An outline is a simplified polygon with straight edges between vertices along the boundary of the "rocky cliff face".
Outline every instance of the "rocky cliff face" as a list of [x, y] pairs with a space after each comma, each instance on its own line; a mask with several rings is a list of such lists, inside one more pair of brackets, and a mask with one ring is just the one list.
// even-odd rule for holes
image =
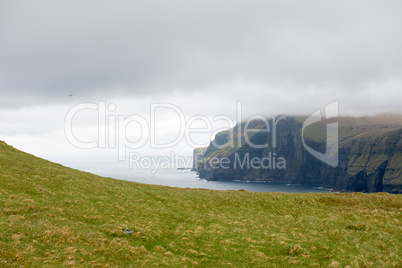
[[[384, 120], [380, 118], [339, 118], [339, 159], [337, 167], [333, 167], [312, 156], [306, 149], [302, 141], [302, 128], [304, 117], [288, 117], [277, 123], [275, 133], [273, 133], [272, 123], [269, 130], [262, 121], [255, 121], [248, 125], [248, 129], [260, 129], [244, 136], [245, 123], [238, 125], [233, 129], [220, 133], [215, 137], [215, 141], [205, 151], [203, 161], [199, 162], [197, 167], [200, 177], [210, 180], [272, 181], [308, 185], [317, 185], [338, 190], [369, 192], [385, 191], [398, 193], [402, 192], [402, 121], [400, 117]], [[315, 150], [324, 152], [326, 147], [326, 121], [311, 127], [309, 131], [305, 130], [304, 139], [307, 145]]]
[[207, 147], [201, 147], [203, 148], [198, 148], [194, 149], [193, 154], [193, 164], [192, 171], [197, 171], [198, 164], [204, 157], [205, 152], [207, 149]]

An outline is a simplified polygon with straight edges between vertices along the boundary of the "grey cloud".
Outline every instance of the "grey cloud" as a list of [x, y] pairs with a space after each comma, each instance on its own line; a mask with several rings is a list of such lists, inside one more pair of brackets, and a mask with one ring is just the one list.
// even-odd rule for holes
[[[175, 90], [190, 92], [223, 83], [230, 83], [238, 79], [258, 83], [268, 88], [281, 83], [322, 86], [335, 85], [345, 92], [363, 90], [365, 83], [371, 81], [376, 83], [400, 77], [402, 69], [402, 36], [402, 18], [399, 13], [402, 8], [400, 1], [280, 1], [214, 1], [176, 0], [170, 1], [16, 1], [1, 4], [0, 20], [0, 89], [2, 97], [0, 105], [18, 105], [64, 101], [66, 94], [73, 93], [82, 97], [118, 95], [127, 94], [132, 96], [157, 94], [167, 94]], [[290, 92], [297, 91], [297, 87], [281, 88]]]

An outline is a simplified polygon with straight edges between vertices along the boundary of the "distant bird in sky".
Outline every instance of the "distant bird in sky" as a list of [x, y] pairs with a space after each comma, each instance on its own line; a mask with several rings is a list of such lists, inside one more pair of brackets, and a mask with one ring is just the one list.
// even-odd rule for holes
[[74, 94], [70, 94], [68, 96], [70, 97]]
[[135, 230], [123, 229], [122, 230], [125, 234], [129, 235], [135, 232]]

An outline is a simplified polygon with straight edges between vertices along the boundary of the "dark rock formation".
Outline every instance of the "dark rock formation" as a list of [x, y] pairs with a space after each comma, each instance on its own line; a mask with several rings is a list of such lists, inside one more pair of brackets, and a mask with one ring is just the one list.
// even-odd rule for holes
[[[402, 122], [401, 117], [384, 120], [380, 117], [352, 118], [338, 118], [339, 126], [339, 159], [337, 167], [333, 167], [316, 158], [307, 151], [303, 144], [301, 131], [304, 118], [300, 117], [288, 117], [277, 124], [275, 133], [264, 131], [265, 125], [262, 121], [253, 121], [248, 128], [261, 129], [248, 135], [248, 143], [244, 134], [245, 123], [241, 124], [230, 130], [218, 134], [215, 138], [215, 142], [218, 146], [211, 145], [204, 151], [204, 159], [195, 165], [201, 178], [212, 180], [271, 181], [307, 185], [316, 185], [337, 190], [368, 192], [377, 192], [384, 191], [396, 193], [402, 192]], [[305, 130], [304, 139], [307, 145], [317, 151], [325, 152], [326, 146], [326, 125], [329, 121], [324, 121], [311, 127], [310, 132]]]
[[193, 154], [193, 166], [191, 170], [196, 172], [199, 161], [201, 161], [204, 157], [205, 152], [207, 149], [207, 147], [203, 148], [198, 148], [194, 149]]

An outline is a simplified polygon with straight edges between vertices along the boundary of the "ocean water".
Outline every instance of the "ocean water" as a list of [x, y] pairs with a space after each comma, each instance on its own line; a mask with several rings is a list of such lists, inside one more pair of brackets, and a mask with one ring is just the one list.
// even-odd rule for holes
[[307, 186], [268, 182], [251, 182], [229, 181], [208, 181], [198, 178], [197, 173], [189, 170], [163, 169], [154, 170], [150, 169], [130, 169], [126, 166], [117, 165], [112, 163], [63, 163], [67, 166], [96, 174], [102, 176], [123, 180], [138, 182], [148, 184], [160, 185], [184, 188], [199, 188], [217, 190], [235, 190], [244, 189], [248, 191], [267, 192], [280, 192], [297, 193], [320, 192], [330, 192], [330, 190], [315, 186]]

